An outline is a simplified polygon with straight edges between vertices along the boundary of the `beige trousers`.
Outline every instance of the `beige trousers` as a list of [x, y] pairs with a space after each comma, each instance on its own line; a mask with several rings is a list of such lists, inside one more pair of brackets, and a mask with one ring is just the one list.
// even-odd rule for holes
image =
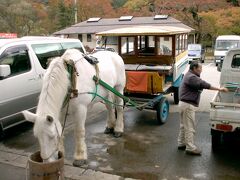
[[180, 130], [178, 138], [178, 146], [181, 146], [186, 145], [186, 150], [192, 151], [198, 148], [196, 146], [194, 143], [194, 138], [196, 130], [197, 120], [196, 122], [195, 115], [196, 107], [188, 103], [186, 103], [181, 101], [179, 102], [180, 118]]

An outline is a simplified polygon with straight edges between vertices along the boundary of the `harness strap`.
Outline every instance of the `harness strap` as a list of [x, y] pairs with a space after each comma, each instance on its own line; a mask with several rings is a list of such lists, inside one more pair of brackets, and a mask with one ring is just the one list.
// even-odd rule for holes
[[69, 60], [71, 61], [64, 61], [64, 63], [65, 67], [69, 74], [70, 86], [68, 90], [67, 94], [64, 100], [62, 107], [63, 108], [67, 105], [71, 98], [75, 98], [78, 97], [78, 90], [76, 89], [77, 83], [77, 76], [79, 76], [79, 75], [76, 69], [75, 64], [73, 60]]
[[93, 93], [89, 93], [93, 95], [93, 97], [91, 101], [92, 103], [96, 97], [97, 97], [98, 93], [99, 79], [100, 81], [99, 72], [99, 68], [98, 64], [93, 65], [95, 66], [96, 74], [95, 88], [95, 92]]

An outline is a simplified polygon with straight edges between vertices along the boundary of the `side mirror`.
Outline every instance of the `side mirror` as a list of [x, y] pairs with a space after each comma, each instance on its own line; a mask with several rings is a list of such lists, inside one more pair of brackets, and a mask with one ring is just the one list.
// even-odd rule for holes
[[11, 73], [10, 66], [8, 65], [0, 65], [0, 78], [4, 78], [10, 75]]

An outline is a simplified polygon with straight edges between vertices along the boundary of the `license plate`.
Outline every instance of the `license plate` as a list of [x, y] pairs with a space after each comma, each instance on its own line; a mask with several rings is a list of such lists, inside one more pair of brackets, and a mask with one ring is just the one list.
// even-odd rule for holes
[[216, 129], [224, 131], [232, 131], [233, 128], [232, 125], [218, 124], [216, 125]]

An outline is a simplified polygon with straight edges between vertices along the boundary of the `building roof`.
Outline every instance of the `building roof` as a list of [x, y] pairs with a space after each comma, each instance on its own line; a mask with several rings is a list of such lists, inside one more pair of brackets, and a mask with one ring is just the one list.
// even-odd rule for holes
[[157, 19], [153, 17], [132, 17], [131, 19], [127, 20], [119, 20], [119, 18], [109, 18], [101, 19], [95, 18], [94, 21], [86, 21], [73, 25], [72, 26], [59, 31], [54, 33], [54, 35], [75, 34], [85, 34], [90, 33], [88, 34], [93, 34], [114, 29], [125, 28], [135, 26], [168, 26], [182, 28], [186, 29], [190, 31], [191, 31], [195, 30], [184, 24], [180, 21], [172, 17], [168, 16], [167, 18], [163, 18]]

